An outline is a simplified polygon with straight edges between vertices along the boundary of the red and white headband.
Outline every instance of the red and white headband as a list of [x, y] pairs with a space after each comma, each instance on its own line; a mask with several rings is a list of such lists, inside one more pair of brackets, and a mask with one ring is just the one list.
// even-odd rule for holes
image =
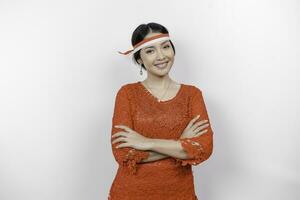
[[132, 55], [136, 52], [145, 47], [149, 45], [160, 41], [169, 40], [170, 38], [168, 33], [161, 33], [163, 34], [156, 35], [145, 39], [133, 46], [133, 49], [127, 51], [122, 53], [123, 52], [117, 51], [121, 54], [126, 55]]

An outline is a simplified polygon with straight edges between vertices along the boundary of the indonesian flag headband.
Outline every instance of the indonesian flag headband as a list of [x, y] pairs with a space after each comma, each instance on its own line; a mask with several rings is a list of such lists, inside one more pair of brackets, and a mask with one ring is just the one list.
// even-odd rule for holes
[[126, 55], [130, 54], [128, 55], [133, 55], [133, 54], [141, 49], [154, 43], [162, 41], [169, 40], [170, 38], [168, 33], [163, 33], [165, 34], [161, 34], [150, 37], [145, 39], [133, 46], [133, 49], [129, 50], [125, 52], [123, 52], [117, 51], [121, 54]]

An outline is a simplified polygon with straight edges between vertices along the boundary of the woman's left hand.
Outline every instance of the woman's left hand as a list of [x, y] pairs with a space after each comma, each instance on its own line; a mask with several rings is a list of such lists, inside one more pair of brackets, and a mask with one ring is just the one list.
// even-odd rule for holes
[[123, 142], [115, 147], [117, 148], [128, 147], [131, 147], [140, 150], [150, 150], [151, 140], [151, 139], [144, 136], [143, 136], [137, 132], [128, 127], [124, 125], [115, 125], [116, 128], [120, 128], [125, 130], [126, 131], [121, 131], [116, 133], [112, 135], [112, 140], [113, 138], [112, 144], [113, 144], [117, 142]]

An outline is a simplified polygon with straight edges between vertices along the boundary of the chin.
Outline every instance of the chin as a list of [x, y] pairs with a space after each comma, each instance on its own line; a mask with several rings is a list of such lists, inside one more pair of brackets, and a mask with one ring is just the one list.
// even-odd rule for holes
[[153, 71], [157, 72], [158, 73], [163, 73], [171, 71], [170, 70], [170, 66], [166, 66], [165, 68], [161, 69], [154, 66], [153, 67]]
[[160, 77], [167, 75], [169, 73], [170, 69], [168, 68], [164, 70], [155, 70], [155, 72], [154, 73], [158, 76], [162, 76]]

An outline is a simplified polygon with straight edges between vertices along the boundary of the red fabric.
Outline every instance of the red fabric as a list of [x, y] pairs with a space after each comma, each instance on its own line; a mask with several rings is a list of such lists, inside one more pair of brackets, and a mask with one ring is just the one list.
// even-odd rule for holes
[[181, 145], [188, 155], [190, 159], [181, 159], [170, 157], [160, 160], [144, 163], [139, 162], [148, 157], [150, 152], [138, 150], [130, 147], [116, 148], [114, 147], [121, 143], [115, 143], [111, 145], [113, 154], [115, 159], [119, 165], [117, 173], [111, 186], [108, 199], [115, 200], [197, 200], [194, 187], [194, 178], [191, 165], [198, 165], [209, 158], [213, 150], [213, 132], [210, 125], [207, 132], [197, 137], [180, 139], [181, 134], [191, 119], [200, 113], [200, 118], [196, 121], [205, 119], [209, 120], [201, 90], [195, 86], [183, 84], [174, 98], [166, 101], [158, 102], [152, 94], [139, 82], [124, 84], [118, 91], [115, 100], [115, 105], [113, 114], [111, 135], [124, 129], [114, 127], [114, 125], [125, 125], [145, 136], [151, 138], [177, 140], [181, 142]]

